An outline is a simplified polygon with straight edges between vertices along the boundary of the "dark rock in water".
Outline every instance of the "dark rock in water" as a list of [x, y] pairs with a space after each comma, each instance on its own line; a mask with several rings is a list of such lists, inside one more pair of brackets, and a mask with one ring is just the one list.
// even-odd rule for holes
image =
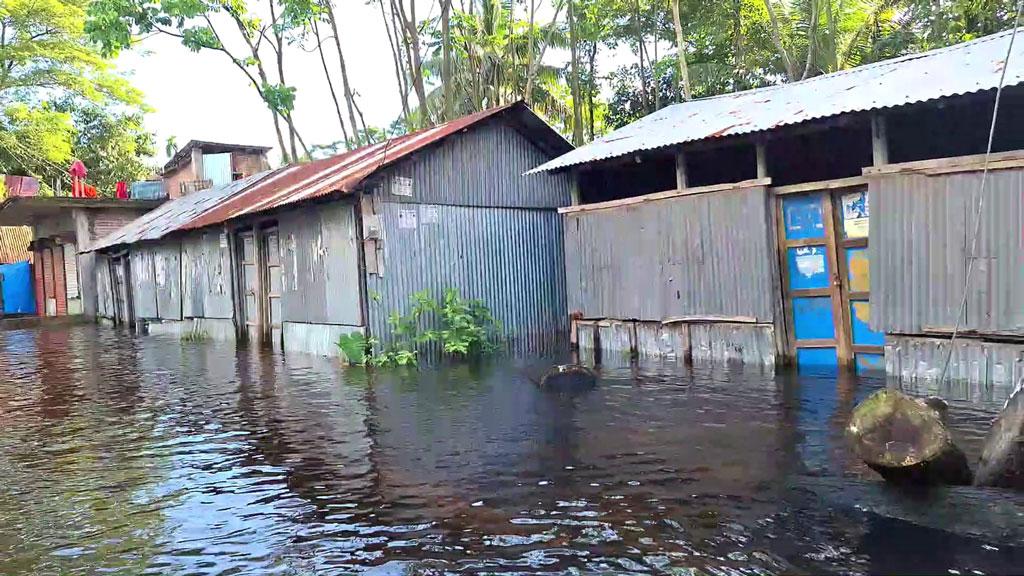
[[847, 432], [858, 455], [867, 465], [889, 482], [904, 484], [941, 484], [964, 485], [972, 483], [972, 474], [965, 455], [954, 443], [944, 422], [944, 402], [940, 404], [934, 400], [918, 400], [895, 390], [887, 389], [874, 393], [855, 408]]
[[541, 388], [548, 388], [557, 390], [568, 389], [583, 389], [595, 387], [597, 379], [597, 374], [589, 368], [578, 364], [571, 364], [567, 365], [557, 365], [548, 370], [540, 381]]
[[985, 441], [974, 485], [1011, 488], [1024, 491], [1024, 393], [1019, 388], [1007, 401], [1003, 409], [991, 428]]

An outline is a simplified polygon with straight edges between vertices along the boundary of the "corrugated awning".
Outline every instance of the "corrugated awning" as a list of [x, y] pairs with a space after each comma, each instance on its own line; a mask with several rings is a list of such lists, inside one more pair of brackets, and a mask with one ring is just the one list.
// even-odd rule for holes
[[[993, 89], [998, 86], [1012, 29], [972, 41], [944, 48], [884, 61], [791, 83], [701, 99], [669, 106], [540, 166], [530, 172], [548, 171], [690, 142], [763, 131], [853, 112], [866, 112]], [[1004, 84], [1015, 85], [1024, 81], [1024, 42], [1015, 42]]]

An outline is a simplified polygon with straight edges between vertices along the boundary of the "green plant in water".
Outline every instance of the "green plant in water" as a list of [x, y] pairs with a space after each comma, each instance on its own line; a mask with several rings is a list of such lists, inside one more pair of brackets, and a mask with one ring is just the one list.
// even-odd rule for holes
[[365, 335], [359, 332], [353, 332], [348, 334], [344, 334], [339, 337], [339, 341], [336, 344], [342, 353], [346, 362], [351, 365], [365, 365], [373, 343], [365, 337]]
[[211, 339], [208, 333], [204, 331], [191, 331], [186, 333], [181, 336], [181, 342], [205, 342]]
[[442, 300], [436, 309], [442, 326], [436, 333], [437, 340], [441, 343], [444, 353], [461, 357], [476, 356], [492, 352], [497, 348], [496, 341], [500, 331], [500, 326], [484, 303], [478, 299], [463, 300], [457, 290], [449, 288], [445, 292]]

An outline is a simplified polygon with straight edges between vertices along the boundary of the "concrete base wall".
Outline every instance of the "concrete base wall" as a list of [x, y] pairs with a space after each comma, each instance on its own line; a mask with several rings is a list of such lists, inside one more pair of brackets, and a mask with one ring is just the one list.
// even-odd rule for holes
[[[979, 339], [958, 337], [948, 368], [947, 379], [977, 385], [992, 385], [1013, 388], [1024, 386], [1024, 344], [988, 342]], [[949, 353], [950, 339], [915, 336], [888, 336], [885, 345], [885, 355], [886, 373], [906, 382], [937, 382], [941, 377], [944, 364]]]
[[353, 326], [284, 322], [282, 326], [284, 347], [286, 351], [300, 352], [317, 355], [335, 357], [340, 356], [340, 351], [336, 345], [341, 335], [356, 332], [365, 333], [363, 326]]
[[183, 337], [187, 335], [195, 335], [217, 341], [236, 341], [236, 333], [233, 321], [229, 319], [195, 318], [191, 318], [183, 321], [169, 320], [153, 320], [146, 323], [145, 329], [148, 334], [155, 335], [166, 335], [178, 337]]
[[732, 323], [700, 323], [603, 320], [591, 321], [580, 320], [573, 323], [574, 339], [578, 347], [581, 359], [585, 362], [593, 362], [598, 350], [602, 361], [618, 364], [634, 356], [641, 360], [680, 360], [697, 363], [736, 362], [750, 365], [775, 366], [774, 326], [764, 324]]

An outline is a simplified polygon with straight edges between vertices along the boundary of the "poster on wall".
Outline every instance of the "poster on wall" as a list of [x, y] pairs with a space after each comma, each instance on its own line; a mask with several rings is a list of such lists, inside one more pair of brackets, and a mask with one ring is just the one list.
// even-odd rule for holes
[[399, 211], [398, 224], [398, 229], [416, 229], [418, 224], [417, 215], [417, 211], [414, 209], [411, 210], [403, 209]]
[[843, 219], [844, 231], [847, 238], [856, 238], [867, 237], [869, 233], [869, 209], [868, 196], [866, 191], [860, 191], [843, 195], [841, 199]]

